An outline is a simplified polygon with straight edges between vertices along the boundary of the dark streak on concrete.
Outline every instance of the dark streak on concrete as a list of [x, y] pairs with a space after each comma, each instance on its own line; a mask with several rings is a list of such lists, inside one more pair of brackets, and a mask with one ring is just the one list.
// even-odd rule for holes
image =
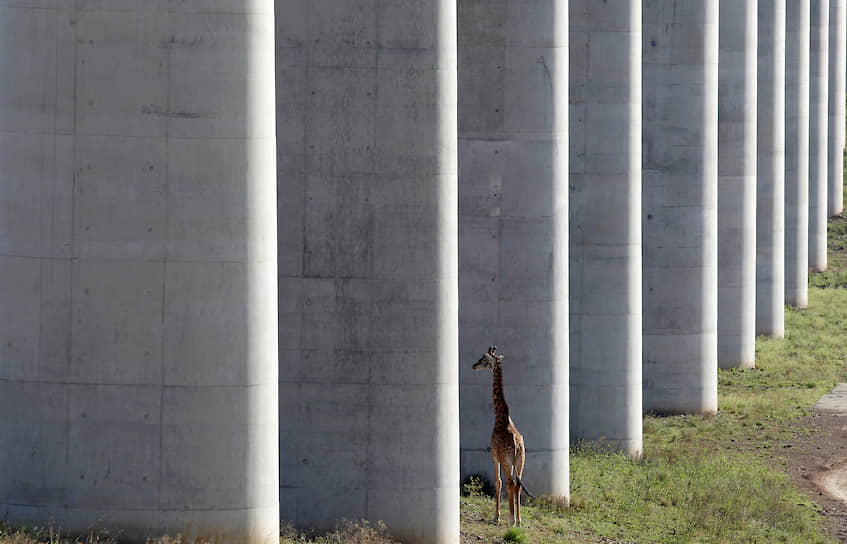
[[210, 116], [196, 112], [182, 111], [174, 111], [162, 109], [161, 107], [154, 105], [146, 105], [141, 107], [141, 112], [146, 115], [151, 115], [159, 117], [189, 119], [208, 118]]

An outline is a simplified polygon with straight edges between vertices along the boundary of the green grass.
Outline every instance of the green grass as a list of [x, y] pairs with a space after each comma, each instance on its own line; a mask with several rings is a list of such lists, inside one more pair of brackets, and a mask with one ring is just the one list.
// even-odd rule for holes
[[511, 527], [505, 531], [503, 535], [503, 542], [508, 543], [524, 544], [529, 540], [524, 530], [518, 527]]
[[[756, 342], [756, 369], [719, 371], [719, 414], [712, 416], [644, 417], [644, 457], [636, 461], [622, 455], [582, 448], [571, 453], [571, 506], [564, 508], [540, 501], [521, 509], [525, 532], [530, 542], [597, 542], [599, 538], [639, 543], [697, 543], [776, 542], [804, 544], [834, 542], [823, 530], [823, 521], [816, 504], [794, 487], [780, 469], [779, 449], [802, 433], [812, 434], [795, 426], [819, 398], [839, 382], [847, 381], [847, 249], [847, 219], [833, 218], [829, 226], [829, 271], [811, 276], [808, 310], [785, 309], [786, 338], [782, 339], [759, 337]], [[477, 493], [462, 499], [463, 529], [493, 543], [503, 530], [490, 523], [494, 501]]]
[[[663, 543], [730, 543], [743, 542], [826, 543], [832, 541], [822, 531], [822, 520], [816, 505], [794, 488], [779, 469], [778, 450], [799, 432], [792, 424], [837, 382], [847, 381], [844, 362], [847, 351], [847, 289], [811, 288], [809, 310], [786, 310], [786, 339], [757, 338], [757, 370], [719, 372], [719, 415], [708, 417], [644, 417], [644, 458], [639, 460], [584, 448], [571, 453], [571, 505], [568, 509], [541, 500], [522, 509], [526, 542], [596, 542], [602, 537], [626, 542]], [[506, 524], [492, 525], [493, 500], [478, 494], [461, 499], [464, 533], [482, 536], [482, 542], [505, 541]], [[322, 537], [309, 537], [289, 530], [283, 534], [283, 544], [387, 543], [392, 541], [383, 528], [350, 524]], [[49, 532], [16, 531], [0, 527], [0, 544], [59, 543]]]
[[[824, 288], [847, 288], [847, 218], [844, 214], [847, 213], [847, 185], [846, 183], [843, 193], [845, 212], [840, 217], [830, 218], [828, 225], [828, 269], [821, 273], [810, 275], [809, 281], [810, 286]], [[845, 176], [847, 178], [847, 150], [844, 154]]]
[[[784, 339], [757, 338], [755, 371], [719, 371], [719, 412], [716, 416], [644, 417], [644, 456], [640, 460], [584, 448], [571, 453], [571, 506], [565, 509], [540, 501], [521, 510], [529, 542], [596, 542], [601, 538], [640, 543], [729, 543], [744, 542], [825, 543], [833, 541], [823, 530], [823, 521], [816, 504], [798, 491], [780, 469], [779, 449], [804, 431], [795, 425], [835, 383], [847, 381], [847, 217], [830, 219], [828, 271], [810, 276], [809, 310], [786, 309], [786, 335]], [[502, 529], [492, 526], [493, 501], [478, 494], [462, 499], [463, 529], [492, 543]], [[844, 192], [847, 211], [847, 186]]]
[[[817, 505], [796, 489], [779, 469], [778, 450], [796, 436], [799, 430], [792, 424], [808, 413], [811, 406], [837, 382], [847, 381], [844, 362], [847, 346], [847, 290], [810, 289], [810, 310], [786, 310], [786, 339], [757, 339], [757, 370], [719, 372], [719, 413], [714, 416], [644, 417], [644, 455], [641, 460], [584, 448], [571, 453], [571, 507], [563, 508], [539, 501], [522, 509], [525, 530], [530, 542], [596, 542], [598, 536], [627, 542], [672, 543], [702, 542], [706, 543], [779, 542], [803, 544], [832, 542], [823, 530]], [[494, 502], [485, 496], [463, 497], [464, 529], [491, 542], [503, 530], [490, 523]]]
[[[371, 524], [366, 521], [355, 521], [343, 520], [335, 530], [319, 535], [312, 535], [297, 531], [285, 525], [280, 531], [280, 544], [400, 544], [390, 535], [384, 523]], [[79, 537], [68, 537], [59, 529], [50, 528], [46, 529], [21, 527], [13, 528], [0, 521], [0, 544], [118, 544], [118, 541], [107, 536], [94, 533]], [[167, 536], [148, 539], [146, 544], [218, 544], [218, 539], [201, 542], [189, 541], [178, 535], [174, 537]], [[525, 540], [516, 540], [513, 542], [525, 542]]]
[[290, 527], [282, 528], [280, 544], [399, 544], [389, 533], [387, 527], [382, 523], [370, 524], [366, 521], [343, 521], [334, 531], [318, 536], [308, 536]]
[[13, 528], [0, 521], [0, 544], [117, 544], [114, 539], [94, 533], [76, 538], [72, 538], [62, 534], [61, 530], [53, 528], [39, 528], [21, 527]]
[[826, 288], [847, 288], [847, 219], [840, 217], [838, 218], [831, 218], [828, 224], [828, 266], [825, 272], [809, 275], [809, 285], [813, 287]]

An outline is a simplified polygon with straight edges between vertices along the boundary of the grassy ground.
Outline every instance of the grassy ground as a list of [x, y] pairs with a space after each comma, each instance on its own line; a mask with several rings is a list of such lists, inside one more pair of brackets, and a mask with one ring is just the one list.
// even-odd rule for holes
[[[809, 408], [837, 382], [847, 381], [844, 362], [847, 351], [847, 289], [811, 288], [809, 310], [786, 312], [786, 339], [757, 339], [757, 370], [719, 372], [719, 414], [711, 417], [645, 417], [644, 422], [644, 457], [640, 460], [584, 449], [573, 452], [571, 459], [571, 507], [563, 508], [541, 500], [523, 507], [524, 530], [508, 535], [506, 525], [492, 525], [493, 499], [476, 493], [461, 501], [463, 542], [503, 542], [504, 535], [514, 542], [562, 543], [603, 542], [686, 543], [782, 542], [804, 544], [830, 542], [815, 503], [792, 486], [779, 467], [779, 450], [798, 430], [791, 424], [808, 413]], [[392, 539], [379, 529], [350, 525], [316, 540], [286, 530], [282, 544], [389, 543]], [[16, 531], [0, 528], [0, 544], [59, 543], [59, 539], [48, 532]], [[831, 251], [832, 277], [842, 277], [847, 271], [847, 250]], [[847, 223], [837, 220], [833, 229], [831, 246], [847, 245]], [[91, 537], [80, 542], [109, 542]]]
[[[463, 542], [515, 542], [574, 543], [587, 542], [702, 543], [780, 542], [804, 544], [832, 542], [823, 530], [817, 505], [791, 485], [779, 467], [779, 449], [798, 432], [792, 423], [807, 414], [810, 407], [837, 382], [847, 381], [844, 362], [847, 351], [847, 289], [812, 287], [808, 311], [786, 310], [786, 339], [757, 339], [757, 370], [719, 372], [719, 414], [711, 417], [645, 417], [644, 422], [644, 457], [640, 460], [584, 449], [573, 452], [571, 459], [571, 507], [563, 508], [541, 500], [523, 507], [524, 530], [507, 534], [506, 525], [492, 525], [493, 499], [477, 493], [461, 499]], [[281, 540], [285, 544], [387, 543], [392, 541], [381, 529], [352, 524], [315, 540], [286, 530]], [[810, 283], [830, 287], [847, 286], [841, 279], [847, 275], [847, 221], [838, 219], [830, 223], [830, 274], [813, 277]], [[60, 539], [49, 533], [0, 528], [0, 544], [60, 543]], [[80, 542], [110, 542], [93, 537]]]
[[811, 275], [809, 280], [810, 286], [822, 288], [847, 288], [847, 218], [843, 217], [830, 218], [828, 229], [828, 269], [822, 273]]
[[[847, 290], [811, 288], [809, 310], [787, 310], [785, 340], [757, 339], [757, 370], [719, 372], [720, 414], [710, 417], [645, 417], [644, 422], [644, 457], [640, 460], [584, 449], [573, 452], [571, 459], [571, 506], [565, 509], [542, 500], [523, 508], [523, 531], [508, 535], [512, 541], [563, 543], [569, 542], [730, 543], [747, 542], [826, 543], [832, 540], [824, 533], [817, 505], [793, 487], [780, 469], [779, 449], [796, 436], [797, 428], [791, 424], [808, 413], [809, 408], [837, 382], [847, 381], [844, 362], [847, 351]], [[502, 542], [508, 527], [492, 525], [493, 500], [478, 493], [461, 499], [463, 542]], [[391, 538], [378, 529], [351, 525], [316, 540], [286, 530], [282, 540], [283, 544], [389, 543]], [[0, 530], [0, 544], [26, 544], [60, 541], [46, 533]]]
[[[847, 288], [847, 218], [843, 217], [830, 218], [828, 226], [828, 271], [810, 276], [810, 286], [824, 288]], [[847, 214], [847, 186], [845, 186], [844, 195], [844, 209]], [[844, 156], [845, 174], [847, 176], [847, 152]]]
[[[288, 527], [282, 527], [280, 537], [280, 544], [399, 544], [388, 532], [387, 528], [381, 523], [373, 525], [365, 521], [347, 521], [341, 523], [337, 529], [324, 535], [314, 536], [306, 535]], [[0, 522], [0, 544], [119, 544], [117, 540], [104, 535], [92, 534], [77, 538], [73, 538], [63, 535], [58, 531], [51, 529], [12, 528]], [[174, 538], [166, 536], [161, 538], [149, 539], [146, 544], [188, 544], [180, 535]], [[216, 541], [203, 544], [230, 544], [229, 543]], [[192, 542], [189, 544], [202, 544]]]
[[[757, 370], [719, 372], [719, 415], [708, 417], [645, 417], [644, 422], [644, 458], [636, 461], [623, 456], [588, 450], [574, 451], [571, 458], [571, 507], [563, 510], [541, 502], [523, 509], [524, 530], [530, 542], [606, 542], [611, 541], [664, 543], [710, 542], [715, 543], [761, 542], [822, 543], [831, 541], [822, 529], [822, 519], [814, 502], [794, 488], [779, 468], [779, 449], [796, 437], [797, 428], [791, 424], [808, 413], [809, 408], [838, 381], [847, 381], [844, 363], [847, 346], [847, 290], [813, 288], [810, 293], [810, 310], [786, 312], [786, 339], [757, 339]], [[490, 523], [494, 503], [487, 497], [476, 496], [462, 499], [465, 541], [492, 542], [506, 530]]]

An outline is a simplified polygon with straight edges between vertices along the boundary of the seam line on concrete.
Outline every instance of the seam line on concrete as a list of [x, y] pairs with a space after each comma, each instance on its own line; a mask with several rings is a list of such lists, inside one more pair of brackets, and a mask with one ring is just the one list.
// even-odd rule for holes
[[[62, 132], [57, 129], [55, 133], [43, 131], [11, 130], [0, 129], [0, 135], [29, 136], [70, 136], [86, 138], [116, 138], [160, 141], [165, 135], [161, 134], [157, 135], [133, 135], [129, 134], [105, 132], [89, 133], [79, 133], [74, 129], [68, 133]], [[174, 136], [172, 135], [167, 137], [174, 141], [200, 141], [204, 142], [211, 141], [217, 142], [226, 141], [235, 141], [239, 142], [246, 141], [252, 142], [259, 141], [275, 141], [275, 137], [259, 136], [249, 136], [237, 137], [229, 136], [225, 137], [221, 136], [198, 137], [184, 136]]]
[[276, 381], [234, 385], [190, 385], [178, 384], [162, 385], [158, 383], [124, 383], [118, 382], [114, 383], [92, 382], [66, 381], [52, 380], [48, 381], [30, 380], [22, 380], [7, 378], [1, 378], [0, 384], [44, 385], [80, 386], [101, 387], [140, 387], [149, 388], [180, 389], [243, 389], [263, 387], [277, 383]]
[[500, 131], [493, 135], [490, 133], [484, 133], [464, 132], [462, 137], [458, 137], [458, 141], [487, 142], [495, 142], [499, 143], [504, 142], [518, 141], [539, 142], [554, 142], [559, 140], [569, 133], [563, 132], [554, 132], [536, 133], [524, 131]]
[[[418, 383], [406, 382], [399, 383], [395, 382], [384, 382], [375, 383], [364, 381], [312, 381], [300, 380], [298, 381], [281, 381], [280, 384], [287, 385], [331, 386], [360, 386], [393, 387], [424, 387], [447, 386], [452, 386], [453, 382], [433, 382], [431, 381]], [[530, 386], [536, 384], [523, 384], [519, 383], [514, 385], [519, 386], [523, 385]], [[554, 383], [550, 385], [565, 385], [567, 384]], [[266, 384], [254, 384], [257, 386]], [[179, 386], [167, 386], [170, 387], [181, 387]], [[384, 352], [388, 354], [394, 352]]]
[[[54, 38], [54, 51], [56, 62], [54, 77], [54, 92], [52, 108], [53, 112], [53, 121], [52, 154], [50, 212], [50, 233], [48, 247], [48, 251], [51, 256], [55, 254], [55, 229], [56, 207], [56, 165], [57, 161], [56, 152], [57, 148], [55, 135], [58, 127], [59, 78], [59, 58], [60, 44], [58, 28], [59, 22], [59, 14], [55, 13], [54, 18], [57, 29]], [[39, 325], [39, 334], [37, 347], [38, 375], [42, 376], [42, 344], [44, 337], [44, 319], [42, 307], [44, 299], [44, 261], [39, 268], [40, 276], [39, 280], [40, 286]], [[50, 260], [50, 278], [53, 279], [54, 261]], [[42, 236], [40, 244], [44, 252], [44, 241]]]
[[[77, 163], [77, 125], [78, 71], [77, 65], [78, 57], [78, 26], [77, 14], [74, 9], [72, 17], [74, 21], [73, 30], [73, 100], [71, 130], [72, 137], [71, 186], [70, 250], [69, 271], [68, 309], [67, 346], [68, 352], [66, 358], [66, 373], [70, 375], [71, 367], [71, 355], [74, 325], [74, 281], [75, 275], [72, 257], [75, 252], [75, 222]], [[70, 452], [70, 425], [65, 424], [65, 464], [64, 468], [65, 482], [69, 482]], [[65, 421], [66, 423], [70, 421], [71, 396], [67, 394]], [[57, 59], [57, 77], [58, 75], [58, 57]]]
[[[74, 263], [78, 262], [87, 263], [128, 263], [157, 264], [162, 262], [159, 258], [155, 258], [144, 260], [139, 259], [105, 258], [99, 257], [93, 258], [41, 256], [10, 254], [0, 253], [0, 257], [27, 260], [33, 260], [43, 262], [53, 262], [57, 261]], [[168, 259], [168, 262], [175, 264], [217, 264], [240, 265], [273, 263], [275, 259], [258, 259], [240, 261], [236, 260], [212, 260]], [[352, 277], [310, 277], [307, 279], [363, 279]], [[295, 276], [279, 276], [286, 278], [292, 278]], [[391, 278], [379, 279], [383, 281]], [[451, 278], [444, 278], [445, 281]], [[167, 259], [166, 255], [162, 259]]]
[[[159, 470], [157, 486], [157, 506], [161, 507], [163, 503], [162, 494], [164, 464], [164, 439], [163, 434], [165, 405], [164, 401], [165, 389], [165, 376], [166, 340], [168, 331], [165, 325], [166, 319], [165, 313], [166, 305], [167, 269], [168, 242], [167, 238], [168, 228], [168, 209], [170, 144], [169, 133], [170, 117], [165, 117], [165, 161], [163, 206], [164, 212], [163, 247], [162, 264], [161, 313], [160, 370], [159, 398], [160, 402], [159, 407], [160, 416], [158, 437], [159, 441]], [[165, 58], [167, 63], [166, 102], [167, 111], [171, 110], [171, 70], [172, 66], [171, 55], [172, 48], [165, 48]], [[167, 20], [170, 27], [170, 9]]]
[[[195, 10], [175, 11], [170, 7], [167, 14], [204, 15], [218, 15], [222, 14], [229, 15], [270, 15], [265, 11], [229, 11], [221, 10], [217, 11], [213, 10], [208, 11], [202, 10]], [[2, 9], [17, 10], [44, 11], [54, 11], [58, 12], [76, 8], [49, 7], [33, 6], [17, 6], [11, 5], [9, 6], [2, 6]], [[93, 13], [154, 13], [137, 10], [125, 9], [119, 9], [104, 7], [86, 11]]]
[[[343, 491], [355, 490], [359, 491], [364, 490], [368, 487], [372, 489], [385, 490], [410, 490], [421, 491], [444, 490], [451, 490], [456, 489], [452, 486], [446, 487], [407, 487], [377, 486], [371, 484], [357, 483], [356, 485], [344, 486]], [[312, 486], [304, 484], [305, 485], [282, 485], [279, 489], [308, 489], [312, 488], [323, 489], [330, 489], [337, 493], [341, 486], [337, 486], [328, 484]]]
[[[307, 268], [306, 249], [307, 238], [308, 182], [309, 169], [306, 167], [309, 161], [306, 155], [309, 149], [309, 141], [311, 124], [311, 114], [312, 108], [305, 106], [303, 114], [303, 129], [300, 148], [304, 155], [297, 160], [299, 181], [302, 182], [300, 200], [301, 205], [300, 256], [300, 267], [298, 279], [304, 275]], [[296, 383], [297, 401], [297, 433], [294, 437], [296, 444], [296, 463], [298, 466], [302, 456], [300, 434], [303, 424], [302, 384]], [[311, 47], [305, 47], [306, 58], [303, 70], [306, 94], [311, 88], [311, 71], [310, 71], [312, 52]], [[301, 349], [304, 343], [304, 331], [301, 307], [300, 312], [297, 349]], [[300, 496], [296, 495], [293, 499], [293, 523], [300, 523], [299, 514], [299, 506]], [[306, 8], [306, 21], [312, 20], [312, 3], [308, 2]], [[306, 32], [306, 41], [311, 44], [312, 38], [307, 25]], [[278, 377], [280, 383], [290, 383], [281, 381], [281, 372]], [[280, 57], [276, 53], [274, 57]]]
[[[263, 511], [267, 508], [178, 508], [119, 508], [121, 509], [110, 508], [109, 512], [153, 512], [157, 513], [166, 512], [234, 512], [257, 511]], [[39, 503], [30, 504], [28, 503], [0, 503], [0, 505], [7, 506], [33, 508], [52, 508], [54, 505]], [[66, 507], [64, 511], [82, 511], [101, 510], [98, 508], [82, 508]]]
[[[365, 482], [371, 482], [372, 436], [371, 430], [373, 410], [373, 361], [369, 359], [368, 368], [366, 430], [366, 443], [365, 447], [367, 460], [364, 466], [364, 471]], [[373, 85], [374, 93], [373, 108], [371, 113], [374, 124], [378, 118], [378, 112], [380, 96], [380, 73], [379, 50], [374, 51], [374, 75], [375, 79]], [[375, 38], [375, 46], [381, 44], [381, 2], [376, 2], [374, 16], [376, 33]], [[376, 130], [373, 130], [371, 144], [373, 152], [371, 156], [371, 171], [376, 172], [377, 168], [376, 157], [377, 143], [378, 139]], [[364, 515], [370, 519], [370, 495], [371, 485], [364, 485]]]
[[[577, 350], [580, 362], [585, 358], [585, 352], [583, 342], [583, 333], [586, 329], [585, 319], [587, 314], [584, 310], [584, 304], [580, 300], [580, 306], [577, 314], [578, 328], [579, 334], [577, 335]], [[590, 62], [587, 60], [592, 58], [591, 36], [592, 32], [587, 30], [586, 34], [584, 58], [586, 59], [581, 76], [581, 81], [586, 82], [586, 89], [590, 80]], [[585, 163], [582, 170], [587, 170], [589, 149], [588, 138], [589, 136], [588, 101], [584, 100], [580, 105], [585, 106], [585, 126], [583, 127], [581, 136], [585, 139]], [[585, 279], [584, 266], [580, 263], [579, 278], [579, 294], [585, 293]], [[579, 243], [579, 255], [576, 257], [581, 261], [591, 256], [586, 256], [586, 250], [587, 244], [583, 243]], [[574, 226], [579, 231], [578, 240], [585, 240], [585, 226], [583, 222]], [[573, 365], [574, 361], [573, 355], [569, 354], [569, 382], [568, 386], [570, 389], [570, 365]], [[570, 91], [570, 81], [572, 81], [572, 75], [569, 68], [568, 84], [569, 86], [569, 102], [572, 95]], [[571, 294], [569, 291], [569, 305], [568, 312], [569, 320], [573, 319], [570, 307]], [[568, 433], [581, 432], [573, 428], [577, 426], [572, 423]], [[570, 239], [571, 233], [569, 224], [569, 239], [568, 244], [570, 247]], [[569, 269], [568, 273], [570, 282], [572, 272]], [[569, 147], [571, 135], [569, 130], [568, 139]], [[570, 160], [568, 157], [568, 170], [570, 171]], [[568, 325], [573, 329], [573, 321]], [[572, 410], [569, 406], [569, 418], [571, 417], [570, 412]], [[580, 175], [586, 175], [585, 171]], [[569, 200], [569, 211], [571, 205]]]

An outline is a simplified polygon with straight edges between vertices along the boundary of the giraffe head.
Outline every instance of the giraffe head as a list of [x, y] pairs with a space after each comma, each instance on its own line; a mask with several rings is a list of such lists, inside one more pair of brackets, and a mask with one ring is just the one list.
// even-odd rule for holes
[[487, 351], [473, 366], [473, 370], [494, 368], [495, 364], [499, 364], [503, 360], [503, 355], [496, 355], [496, 346], [490, 346]]

